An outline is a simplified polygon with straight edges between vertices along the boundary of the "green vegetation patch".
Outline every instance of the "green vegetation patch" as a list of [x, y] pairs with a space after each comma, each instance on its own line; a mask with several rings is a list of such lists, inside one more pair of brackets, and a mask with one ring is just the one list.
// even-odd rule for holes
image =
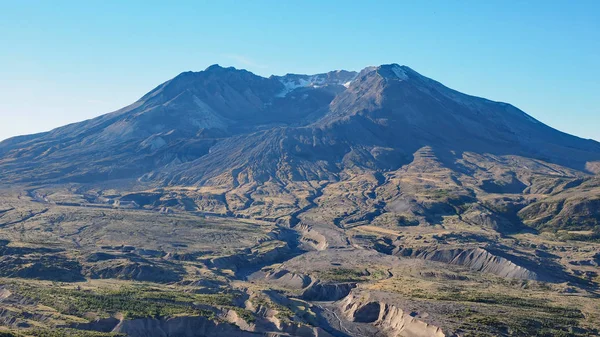
[[235, 294], [226, 293], [222, 294], [196, 294], [165, 290], [144, 286], [137, 286], [123, 287], [117, 290], [100, 290], [94, 291], [63, 288], [55, 286], [49, 287], [37, 287], [29, 285], [13, 285], [15, 292], [46, 306], [52, 307], [63, 314], [82, 317], [87, 313], [93, 312], [103, 317], [107, 317], [113, 314], [122, 313], [127, 319], [150, 317], [169, 317], [181, 314], [207, 317], [211, 319], [215, 319], [215, 312], [204, 308], [199, 308], [199, 305], [233, 307]]
[[0, 337], [22, 337], [26, 336], [45, 337], [125, 337], [125, 334], [115, 333], [108, 333], [92, 331], [63, 328], [48, 330], [50, 329], [42, 329], [37, 328], [33, 329], [25, 330], [21, 333], [13, 332], [0, 332]]
[[595, 228], [590, 234], [583, 234], [574, 232], [564, 231], [558, 231], [556, 234], [558, 239], [565, 241], [569, 240], [589, 242], [600, 243], [600, 229]]
[[537, 311], [556, 315], [561, 317], [579, 319], [584, 317], [580, 310], [573, 308], [561, 307], [550, 304], [547, 300], [535, 298], [530, 298], [516, 297], [502, 294], [484, 293], [463, 291], [459, 292], [443, 292], [431, 295], [429, 298], [444, 301], [454, 301], [480, 303], [494, 305], [498, 305], [524, 309], [532, 309]]
[[29, 336], [42, 337], [125, 337], [125, 334], [115, 333], [105, 333], [101, 332], [91, 331], [72, 329], [61, 328], [59, 329], [45, 330], [37, 329], [28, 331], [25, 333]]
[[463, 336], [496, 336], [500, 335], [517, 336], [538, 336], [542, 337], [561, 336], [588, 336], [590, 332], [579, 328], [579, 320], [584, 318], [582, 312], [575, 308], [557, 306], [544, 299], [509, 296], [504, 294], [461, 291], [441, 291], [436, 293], [427, 294], [423, 292], [416, 292], [414, 297], [432, 299], [440, 301], [467, 302], [495, 306], [492, 311], [485, 307], [471, 308], [455, 313], [453, 317], [459, 319], [462, 324], [460, 328], [468, 332]]
[[527, 336], [550, 337], [563, 336], [580, 337], [596, 335], [597, 331], [584, 330], [578, 327], [578, 321], [573, 319], [560, 317], [555, 315], [545, 315], [541, 313], [510, 312], [499, 315], [474, 314], [464, 319], [460, 329], [470, 330], [470, 332], [464, 334], [465, 337], [506, 335], [511, 336]]

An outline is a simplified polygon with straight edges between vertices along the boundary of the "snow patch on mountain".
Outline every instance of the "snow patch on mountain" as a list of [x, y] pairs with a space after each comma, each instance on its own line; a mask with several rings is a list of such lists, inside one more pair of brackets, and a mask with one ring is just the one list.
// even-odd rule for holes
[[397, 65], [392, 66], [392, 70], [398, 79], [403, 80], [401, 81], [406, 80], [408, 79], [408, 75], [406, 73], [404, 69]]
[[353, 72], [342, 71], [338, 70], [333, 72], [313, 75], [306, 75], [288, 74], [277, 79], [283, 84], [284, 89], [275, 96], [278, 97], [284, 97], [291, 92], [299, 88], [318, 88], [330, 85], [336, 85], [348, 87], [352, 81], [356, 78], [357, 74]]
[[309, 87], [314, 86], [314, 85], [312, 81], [312, 77], [311, 77], [307, 79], [306, 78], [284, 79], [280, 79], [280, 82], [284, 85], [284, 89], [279, 93], [275, 96], [278, 97], [284, 97], [289, 93], [298, 88], [305, 87]]

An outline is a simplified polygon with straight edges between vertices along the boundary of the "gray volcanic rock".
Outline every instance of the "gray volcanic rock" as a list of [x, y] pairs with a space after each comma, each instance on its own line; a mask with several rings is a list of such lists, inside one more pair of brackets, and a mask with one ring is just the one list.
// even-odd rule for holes
[[327, 283], [315, 282], [307, 289], [303, 292], [302, 297], [303, 299], [313, 301], [336, 301], [341, 299], [345, 297], [349, 294], [352, 289], [356, 287], [356, 283]]
[[392, 304], [387, 303], [373, 295], [362, 296], [354, 294], [351, 294], [339, 302], [340, 310], [345, 317], [354, 322], [369, 323], [377, 326], [383, 331], [382, 335], [389, 336], [430, 337], [436, 337], [455, 336], [455, 334], [449, 333], [445, 333], [440, 327], [433, 325], [415, 317], [410, 311]]
[[285, 287], [291, 289], [301, 289], [305, 288], [310, 285], [312, 281], [309, 276], [293, 273], [287, 270], [279, 270], [275, 271], [272, 271], [266, 274], [265, 277], [271, 283]]
[[482, 248], [476, 248], [472, 249], [455, 249], [418, 252], [415, 256], [428, 260], [435, 261], [464, 266], [474, 270], [491, 273], [503, 277], [510, 278], [534, 280], [546, 280], [549, 278], [544, 278], [535, 272], [519, 265], [503, 257], [495, 255]]

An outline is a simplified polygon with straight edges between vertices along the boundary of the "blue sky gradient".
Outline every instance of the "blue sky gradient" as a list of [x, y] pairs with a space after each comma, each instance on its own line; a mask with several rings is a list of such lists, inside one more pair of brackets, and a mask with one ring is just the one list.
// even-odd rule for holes
[[551, 127], [586, 138], [600, 139], [600, 1], [382, 1], [365, 2], [345, 1], [177, 1], [170, 4], [165, 1], [0, 1], [0, 140], [15, 135], [39, 132], [106, 113], [131, 103], [159, 84], [184, 71], [201, 70], [214, 63], [246, 69], [261, 75], [293, 73], [315, 73], [338, 69], [359, 70], [367, 66], [388, 63], [403, 64], [450, 87], [466, 93], [513, 104]]

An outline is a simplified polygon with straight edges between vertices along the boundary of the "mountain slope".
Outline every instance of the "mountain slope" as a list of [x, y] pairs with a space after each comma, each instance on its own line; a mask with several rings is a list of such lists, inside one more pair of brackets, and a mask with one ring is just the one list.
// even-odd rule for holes
[[[311, 83], [304, 83], [293, 89], [294, 95], [280, 95], [285, 91], [291, 91], [286, 85], [297, 76], [263, 78], [244, 71], [214, 65], [199, 73], [186, 72], [164, 83], [130, 106], [109, 114], [87, 121], [70, 125], [45, 133], [27, 137], [17, 137], [0, 143], [0, 153], [5, 174], [10, 180], [23, 182], [55, 179], [59, 181], [95, 181], [109, 179], [134, 178], [154, 168], [171, 163], [195, 159], [207, 153], [209, 147], [221, 138], [243, 132], [251, 131], [265, 125], [302, 125], [326, 112], [326, 108], [336, 92], [344, 88], [340, 83], [353, 77], [354, 73], [349, 72], [314, 75], [320, 81], [317, 88]], [[45, 165], [44, 170], [34, 170], [31, 175], [25, 174], [37, 165]], [[76, 172], [75, 166], [85, 166]]]
[[[521, 175], [548, 174], [569, 177], [583, 175], [590, 163], [597, 162], [600, 154], [600, 144], [590, 140], [585, 140], [559, 132], [539, 122], [512, 106], [458, 93], [418, 74], [407, 67], [391, 65], [364, 69], [330, 104], [328, 113], [313, 123], [299, 127], [280, 127], [236, 136], [216, 144], [207, 155], [184, 164], [156, 170], [149, 178], [170, 186], [185, 185], [208, 186], [242, 190], [244, 195], [268, 182], [280, 186], [277, 195], [285, 185], [309, 181], [315, 187], [320, 181], [337, 182], [364, 171], [373, 174], [398, 170], [417, 159], [415, 155], [425, 147], [436, 160], [428, 168], [443, 167], [466, 177], [479, 173], [486, 178], [476, 184], [483, 187], [497, 179], [521, 186], [519, 192], [529, 186], [514, 175], [519, 171]], [[464, 157], [471, 154], [495, 156], [505, 172], [491, 174], [481, 167], [464, 167]], [[503, 156], [518, 156], [521, 160], [502, 160]]]

